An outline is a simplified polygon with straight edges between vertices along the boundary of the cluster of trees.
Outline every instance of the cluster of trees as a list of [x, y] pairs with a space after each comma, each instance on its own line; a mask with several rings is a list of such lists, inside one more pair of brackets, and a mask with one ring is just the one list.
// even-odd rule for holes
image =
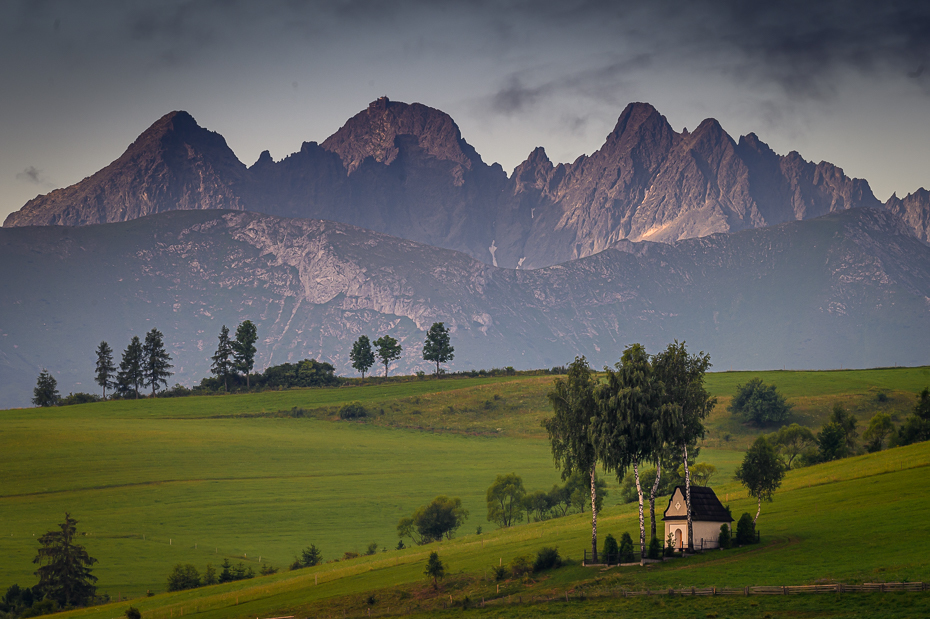
[[[385, 377], [387, 377], [390, 363], [400, 358], [402, 351], [402, 346], [392, 337], [385, 335], [371, 342], [368, 336], [362, 335], [354, 343], [349, 356], [352, 367], [361, 373], [363, 378], [375, 363], [376, 357], [384, 366]], [[442, 321], [432, 324], [427, 334], [422, 351], [423, 359], [436, 364], [436, 376], [440, 377], [441, 371], [440, 364], [445, 363], [454, 359], [454, 348], [450, 342], [450, 334]]]
[[416, 544], [421, 545], [445, 539], [452, 539], [456, 530], [462, 526], [467, 518], [468, 512], [463, 506], [460, 498], [441, 495], [435, 498], [428, 504], [417, 508], [412, 516], [401, 518], [397, 526], [397, 531], [400, 541], [398, 548], [403, 548], [403, 538], [409, 538]]
[[717, 402], [704, 389], [704, 376], [710, 365], [709, 354], [688, 354], [685, 344], [676, 341], [658, 354], [650, 357], [641, 344], [633, 344], [624, 350], [620, 360], [613, 368], [607, 367], [602, 379], [596, 378], [584, 357], [579, 357], [570, 365], [566, 379], [557, 378], [549, 396], [555, 415], [545, 421], [556, 466], [560, 468], [564, 479], [578, 471], [588, 474], [591, 486], [592, 520], [592, 554], [596, 562], [598, 549], [595, 474], [598, 463], [621, 479], [632, 468], [639, 502], [640, 554], [645, 557], [644, 493], [641, 481], [640, 465], [655, 464], [657, 473], [651, 498], [653, 533], [655, 538], [654, 498], [660, 482], [662, 463], [672, 451], [679, 455], [684, 467], [690, 550], [692, 537], [691, 499], [688, 452], [705, 433], [703, 421]]
[[339, 379], [332, 364], [311, 359], [305, 359], [296, 363], [287, 362], [282, 364], [270, 366], [261, 373], [251, 373], [247, 379], [241, 375], [230, 375], [225, 381], [220, 377], [206, 377], [190, 393], [205, 393], [225, 392], [229, 389], [237, 389], [241, 388], [252, 389], [282, 389], [298, 387], [317, 387], [334, 386], [339, 384]]
[[[659, 476], [660, 481], [654, 492], [656, 498], [671, 495], [677, 486], [684, 484], [684, 466], [680, 465], [675, 470], [673, 462], [662, 463], [662, 469], [673, 473]], [[705, 487], [709, 485], [709, 481], [717, 472], [716, 466], [706, 463], [698, 463], [689, 465], [689, 471], [692, 485], [696, 485]], [[625, 476], [620, 486], [619, 499], [621, 503], [632, 503], [638, 500], [634, 477], [630, 476]], [[640, 470], [640, 476], [644, 479], [656, 479], [658, 469], [651, 467]], [[689, 452], [689, 457], [692, 461], [696, 459], [700, 450], [696, 448], [693, 452]]]
[[775, 385], [766, 385], [757, 376], [744, 385], [737, 385], [736, 392], [728, 407], [728, 411], [732, 413], [735, 417], [758, 427], [771, 426], [785, 421], [790, 413], [792, 405], [788, 403], [782, 394], [778, 393]]
[[250, 375], [254, 367], [257, 337], [257, 327], [248, 319], [238, 325], [235, 338], [231, 340], [229, 336], [229, 330], [224, 324], [220, 330], [218, 346], [215, 353], [211, 358], [211, 373], [223, 381], [224, 391], [228, 391], [230, 379], [241, 375], [245, 376], [247, 389], [250, 388]]
[[0, 600], [0, 611], [10, 617], [26, 618], [51, 613], [61, 609], [68, 609], [108, 600], [107, 596], [97, 597], [96, 592], [96, 578], [92, 573], [92, 566], [98, 561], [89, 555], [84, 547], [75, 542], [78, 522], [66, 512], [64, 522], [59, 525], [58, 529], [49, 531], [38, 538], [39, 548], [33, 561], [38, 567], [35, 573], [40, 582], [30, 588], [22, 588], [17, 584], [12, 585]]
[[535, 558], [530, 555], [522, 555], [513, 558], [508, 565], [500, 565], [492, 566], [491, 571], [496, 581], [502, 581], [511, 577], [518, 578], [525, 577], [532, 573], [537, 573], [560, 567], [562, 564], [562, 560], [556, 547], [543, 547], [538, 550]]
[[[216, 568], [211, 564], [207, 564], [202, 576], [193, 564], [176, 564], [169, 574], [167, 581], [167, 588], [168, 592], [185, 590], [222, 583], [254, 578], [255, 574], [251, 567], [247, 567], [241, 562], [234, 566], [225, 558], [218, 575]], [[277, 569], [264, 565], [261, 570], [262, 575], [276, 574]]]
[[[487, 520], [501, 527], [507, 527], [523, 521], [524, 517], [529, 521], [538, 522], [562, 516], [575, 512], [584, 513], [590, 504], [590, 488], [586, 474], [578, 471], [568, 477], [563, 485], [555, 484], [549, 491], [541, 490], [530, 492], [526, 491], [521, 477], [513, 473], [505, 475], [498, 475], [486, 492], [487, 508]], [[595, 507], [599, 512], [607, 495], [607, 483], [598, 477], [595, 481], [596, 492]]]
[[[95, 382], [102, 388], [102, 398], [106, 399], [108, 390], [113, 390], [116, 396], [123, 398], [139, 398], [142, 388], [151, 387], [153, 397], [160, 386], [167, 387], [167, 380], [172, 374], [171, 356], [166, 351], [162, 332], [153, 327], [146, 335], [144, 341], [134, 335], [123, 354], [118, 369], [114, 362], [113, 351], [106, 341], [102, 341], [96, 350]], [[42, 407], [97, 401], [96, 396], [81, 393], [71, 394], [64, 401], [58, 392], [56, 380], [44, 367], [38, 377], [32, 401], [34, 405]]]
[[862, 445], [858, 440], [860, 436], [858, 421], [841, 403], [835, 403], [829, 418], [817, 432], [796, 423], [783, 426], [766, 437], [778, 451], [788, 469], [836, 460], [866, 452], [873, 453], [884, 449], [889, 446], [898, 446], [930, 440], [930, 390], [924, 389], [918, 396], [913, 412], [896, 431], [891, 415], [880, 411], [874, 415], [861, 435]]

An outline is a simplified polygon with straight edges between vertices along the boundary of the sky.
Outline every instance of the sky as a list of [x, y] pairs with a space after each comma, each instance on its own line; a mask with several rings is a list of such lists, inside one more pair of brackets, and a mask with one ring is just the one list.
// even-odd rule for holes
[[867, 179], [879, 200], [930, 186], [930, 2], [819, 1], [754, 3], [742, 1], [531, 1], [353, 0], [308, 3], [297, 0], [234, 1], [4, 0], [0, 2], [0, 221], [37, 195], [78, 182], [115, 160], [142, 131], [171, 110], [187, 110], [203, 126], [223, 135], [240, 160], [250, 166], [265, 149], [277, 160], [297, 151], [303, 141], [322, 141], [378, 96], [429, 105], [449, 113], [486, 162], [498, 162], [509, 172], [540, 145], [554, 162], [568, 162], [598, 149], [628, 102], [645, 101], [655, 106], [678, 131], [695, 128], [704, 118], [715, 117], [734, 138], [753, 131], [781, 155], [796, 149], [806, 160], [833, 162], [849, 175]]

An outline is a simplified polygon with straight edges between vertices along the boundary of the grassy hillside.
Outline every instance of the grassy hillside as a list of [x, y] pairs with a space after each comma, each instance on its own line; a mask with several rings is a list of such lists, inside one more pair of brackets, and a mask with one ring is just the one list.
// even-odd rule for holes
[[[930, 462], [930, 445], [924, 444], [791, 472], [773, 504], [766, 504], [759, 525], [763, 533], [763, 544], [641, 567], [603, 569], [582, 567], [576, 562], [528, 581], [508, 580], [499, 586], [485, 575], [491, 566], [548, 545], [557, 545], [563, 554], [577, 559], [590, 534], [588, 518], [576, 516], [479, 535], [466, 535], [451, 541], [247, 581], [133, 600], [148, 619], [194, 614], [205, 619], [284, 615], [364, 615], [372, 605], [376, 614], [437, 611], [451, 600], [511, 597], [512, 601], [537, 597], [560, 598], [564, 593], [597, 595], [609, 591], [711, 586], [726, 587], [844, 582], [923, 581], [930, 579], [930, 559], [907, 537], [920, 535], [925, 527], [905, 524], [899, 514], [907, 514], [907, 522], [924, 522], [930, 514], [930, 500], [920, 488]], [[836, 595], [742, 600], [674, 600], [654, 599], [595, 601], [588, 611], [625, 609], [651, 616], [668, 607], [684, 613], [723, 611], [731, 616], [756, 616], [761, 609], [786, 616], [808, 613], [846, 615], [861, 612], [874, 616], [919, 616], [929, 608], [926, 593], [897, 596], [845, 595], [842, 602]], [[601, 535], [636, 530], [635, 512], [627, 506], [608, 508], [599, 522]], [[440, 593], [433, 593], [421, 574], [427, 553], [436, 549], [451, 571]], [[475, 612], [505, 616], [525, 616], [545, 610], [554, 614], [580, 614], [585, 607], [576, 604], [536, 607], [501, 607]], [[79, 617], [112, 619], [128, 605], [124, 603], [74, 612]], [[736, 486], [721, 487], [737, 514], [755, 507]]]
[[[529, 490], [549, 488], [558, 478], [539, 422], [550, 414], [546, 396], [552, 377], [513, 377], [395, 382], [333, 389], [299, 390], [245, 395], [111, 402], [53, 409], [0, 411], [0, 587], [33, 584], [35, 537], [59, 524], [66, 510], [76, 517], [90, 553], [101, 561], [95, 569], [100, 589], [116, 597], [163, 591], [168, 572], [177, 562], [218, 565], [225, 558], [259, 568], [259, 561], [284, 568], [310, 542], [322, 548], [326, 560], [364, 549], [371, 542], [394, 548], [396, 521], [439, 493], [460, 496], [471, 515], [456, 540], [441, 547], [455, 575], [446, 586], [474, 596], [488, 595], [493, 585], [476, 580], [492, 564], [550, 543], [577, 559], [590, 533], [587, 514], [497, 532], [485, 519], [484, 491], [498, 473], [521, 473]], [[764, 506], [760, 523], [767, 545], [719, 558], [705, 557], [663, 568], [599, 574], [571, 565], [532, 587], [573, 587], [603, 576], [611, 586], [648, 586], [765, 584], [777, 577], [793, 581], [930, 578], [917, 544], [906, 541], [929, 508], [918, 489], [930, 457], [930, 449], [919, 446], [792, 472], [774, 504]], [[914, 394], [930, 382], [930, 367], [840, 372], [751, 372], [711, 374], [707, 385], [720, 399], [701, 458], [721, 469], [712, 484], [737, 514], [754, 509], [741, 489], [730, 481], [747, 442], [759, 432], [728, 418], [724, 404], [737, 385], [757, 376], [776, 384], [794, 405], [794, 418], [817, 425], [840, 400], [864, 420], [881, 409], [903, 417], [913, 406]], [[428, 600], [421, 578], [423, 547], [210, 589], [142, 600], [146, 609], [167, 608], [145, 619], [170, 618], [188, 599], [219, 617], [254, 616], [325, 599], [358, 606], [360, 593], [377, 588], [378, 595], [401, 602], [398, 586]], [[612, 480], [602, 521], [601, 535], [635, 530], [635, 513], [630, 506], [615, 506], [617, 483]], [[372, 415], [363, 422], [338, 422], [338, 407], [350, 401], [362, 402]], [[245, 608], [227, 608], [238, 590], [255, 603]], [[305, 588], [315, 574], [321, 584], [310, 592]], [[110, 608], [102, 612], [110, 619], [120, 613]], [[479, 524], [487, 533], [474, 536]]]

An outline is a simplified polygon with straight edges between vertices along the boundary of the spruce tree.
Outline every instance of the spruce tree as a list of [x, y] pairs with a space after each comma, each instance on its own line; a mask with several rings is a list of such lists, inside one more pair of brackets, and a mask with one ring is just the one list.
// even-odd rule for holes
[[57, 381], [44, 367], [37, 379], [37, 384], [34, 390], [33, 404], [42, 407], [48, 407], [56, 405], [60, 399], [60, 395], [57, 389]]
[[116, 375], [116, 368], [113, 361], [113, 352], [106, 341], [101, 341], [96, 351], [97, 358], [96, 365], [96, 375], [95, 382], [102, 387], [104, 401], [106, 397], [107, 388], [113, 388], [117, 385], [114, 379]]
[[245, 373], [247, 381], [247, 388], [250, 388], [250, 383], [249, 376], [254, 366], [254, 361], [256, 350], [254, 345], [257, 340], [257, 328], [250, 320], [246, 320], [237, 327], [236, 338], [232, 345], [234, 352], [235, 366], [237, 371]]
[[51, 530], [37, 539], [41, 546], [33, 562], [40, 565], [36, 572], [39, 579], [37, 587], [47, 599], [52, 599], [62, 606], [82, 606], [93, 600], [96, 589], [93, 583], [98, 579], [91, 574], [90, 566], [98, 561], [94, 558], [90, 557], [84, 547], [74, 543], [77, 521], [66, 512], [64, 523], [60, 524], [60, 531]]
[[219, 342], [216, 352], [212, 358], [211, 372], [215, 375], [223, 378], [224, 384], [224, 391], [228, 391], [228, 378], [234, 369], [234, 364], [233, 360], [234, 352], [233, 345], [229, 337], [229, 329], [223, 324], [219, 337]]
[[146, 335], [142, 353], [143, 358], [142, 369], [144, 384], [152, 388], [152, 396], [155, 396], [158, 385], [162, 384], [167, 388], [167, 378], [173, 374], [168, 369], [173, 368], [170, 355], [166, 352], [163, 341], [163, 334], [153, 327]]
[[120, 394], [124, 397], [132, 393], [137, 400], [139, 397], [139, 389], [143, 382], [143, 375], [142, 371], [143, 359], [143, 353], [142, 344], [138, 336], [133, 336], [122, 356], [119, 371], [117, 375], [117, 388]]

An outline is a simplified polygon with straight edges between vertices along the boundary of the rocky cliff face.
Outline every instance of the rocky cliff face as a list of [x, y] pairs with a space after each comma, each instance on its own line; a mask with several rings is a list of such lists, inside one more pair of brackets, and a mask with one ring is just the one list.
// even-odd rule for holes
[[[237, 161], [220, 136], [201, 128], [183, 111], [167, 115], [150, 128], [113, 164], [77, 185], [37, 198], [6, 219], [5, 226], [70, 225], [120, 221], [169, 210], [224, 208], [255, 211], [280, 216], [330, 219], [443, 248], [459, 250], [485, 263], [512, 268], [537, 268], [592, 255], [622, 240], [667, 242], [817, 217], [827, 213], [859, 207], [881, 208], [865, 180], [849, 178], [833, 164], [806, 162], [796, 151], [780, 157], [752, 133], [734, 141], [715, 120], [709, 118], [692, 132], [675, 132], [659, 112], [646, 103], [629, 104], [599, 151], [567, 164], [553, 164], [539, 147], [508, 178], [498, 164], [487, 166], [447, 114], [420, 104], [403, 104], [381, 97], [322, 143], [306, 142], [299, 151], [277, 163], [266, 153], [248, 170]], [[923, 190], [901, 201], [893, 197], [885, 206], [905, 218], [916, 236], [926, 241], [930, 210]]]
[[347, 354], [357, 336], [390, 334], [402, 343], [405, 352], [391, 373], [429, 368], [421, 358], [422, 343], [431, 322], [443, 321], [450, 327], [456, 352], [453, 369], [500, 367], [551, 367], [584, 353], [595, 366], [615, 362], [624, 346], [640, 341], [652, 352], [676, 338], [711, 354], [716, 369], [819, 368], [930, 363], [930, 248], [908, 235], [901, 219], [889, 212], [857, 208], [817, 219], [663, 244], [622, 240], [601, 253], [562, 265], [530, 271], [496, 268], [452, 252], [330, 221], [286, 219], [246, 212], [216, 211], [171, 212], [122, 223], [79, 227], [56, 226], [0, 229], [0, 391], [0, 407], [27, 404], [39, 370], [47, 366], [64, 390], [93, 391], [93, 349], [104, 339], [119, 353], [132, 337], [156, 327], [163, 332], [175, 365], [173, 379], [188, 385], [207, 375], [220, 327], [250, 319], [259, 326], [257, 367], [311, 357], [332, 362], [341, 373], [352, 373]]
[[242, 190], [247, 171], [220, 135], [200, 127], [187, 112], [173, 112], [164, 116], [138, 137], [122, 156], [102, 170], [74, 185], [31, 200], [19, 211], [8, 216], [3, 226], [50, 225], [80, 225], [124, 221], [171, 210], [226, 209], [243, 209]]
[[884, 204], [886, 208], [902, 218], [909, 230], [913, 232], [917, 238], [930, 245], [930, 193], [925, 189], [920, 189], [900, 200], [895, 194]]

